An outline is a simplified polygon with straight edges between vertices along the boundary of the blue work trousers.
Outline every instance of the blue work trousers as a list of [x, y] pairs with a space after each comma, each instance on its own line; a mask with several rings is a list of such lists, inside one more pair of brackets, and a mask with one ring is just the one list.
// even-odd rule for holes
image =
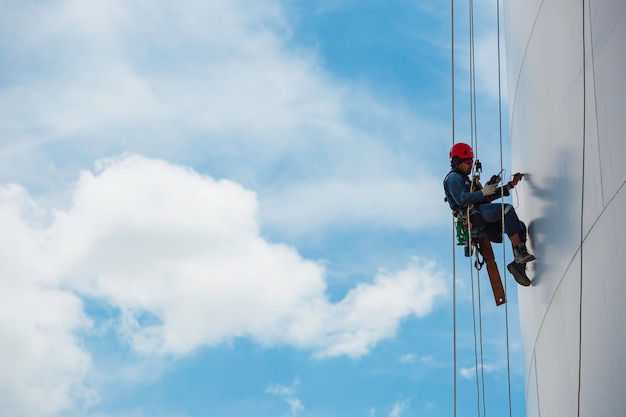
[[519, 219], [513, 206], [509, 204], [493, 203], [488, 203], [479, 205], [480, 214], [486, 223], [502, 223], [502, 211], [504, 208], [504, 231], [510, 237], [526, 228], [524, 225]]

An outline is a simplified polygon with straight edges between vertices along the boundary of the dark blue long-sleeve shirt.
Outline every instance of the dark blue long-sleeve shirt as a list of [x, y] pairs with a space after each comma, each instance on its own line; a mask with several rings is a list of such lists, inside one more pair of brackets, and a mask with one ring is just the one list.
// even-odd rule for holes
[[508, 196], [509, 193], [506, 187], [499, 187], [494, 194], [485, 199], [482, 191], [471, 192], [471, 181], [468, 175], [460, 173], [455, 167], [450, 172], [445, 178], [443, 184], [446, 198], [452, 210], [456, 211], [470, 204], [479, 204], [488, 203], [503, 196]]

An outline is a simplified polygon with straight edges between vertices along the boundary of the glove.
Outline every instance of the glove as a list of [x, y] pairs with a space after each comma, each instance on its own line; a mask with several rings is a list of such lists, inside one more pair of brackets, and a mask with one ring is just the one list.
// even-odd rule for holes
[[483, 197], [486, 197], [494, 194], [496, 190], [497, 186], [496, 184], [486, 184], [482, 189]]

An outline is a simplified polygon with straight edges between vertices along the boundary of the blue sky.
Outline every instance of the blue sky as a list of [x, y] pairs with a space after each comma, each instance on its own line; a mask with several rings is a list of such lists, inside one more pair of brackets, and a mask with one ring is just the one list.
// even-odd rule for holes
[[[452, 259], [449, 214], [440, 183], [447, 170], [450, 139], [450, 4], [446, 1], [353, 1], [208, 0], [172, 1], [33, 0], [4, 2], [0, 16], [0, 221], [4, 233], [0, 243], [0, 408], [15, 416], [170, 417], [223, 416], [399, 417], [452, 415]], [[499, 170], [495, 2], [475, 2], [479, 153], [488, 175]], [[485, 388], [487, 413], [508, 413], [505, 311], [494, 306], [486, 278], [481, 276]], [[470, 271], [458, 250], [458, 416], [477, 415]], [[469, 137], [467, 9], [457, 7], [457, 140]], [[524, 415], [523, 383], [515, 282], [508, 276], [513, 415]]]

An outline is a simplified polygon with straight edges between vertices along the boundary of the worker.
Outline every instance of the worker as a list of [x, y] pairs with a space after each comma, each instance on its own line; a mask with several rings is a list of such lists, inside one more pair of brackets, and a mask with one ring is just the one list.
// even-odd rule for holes
[[[535, 256], [528, 252], [526, 245], [526, 226], [518, 217], [513, 206], [509, 204], [493, 203], [491, 202], [509, 194], [510, 190], [514, 188], [524, 175], [516, 172], [511, 181], [499, 188], [497, 184], [488, 183], [480, 190], [472, 192], [471, 188], [472, 182], [469, 177], [474, 163], [474, 154], [471, 146], [465, 143], [456, 143], [450, 150], [450, 158], [451, 170], [444, 180], [444, 187], [446, 199], [454, 213], [462, 216], [466, 214], [467, 207], [472, 205], [469, 215], [473, 231], [478, 232], [481, 226], [485, 226], [502, 223], [502, 214], [504, 210], [504, 231], [507, 235], [513, 247], [514, 261], [506, 267], [511, 272], [518, 283], [524, 286], [530, 285], [530, 281], [526, 275], [525, 270], [526, 263], [536, 260]], [[500, 240], [502, 232], [500, 228]]]

